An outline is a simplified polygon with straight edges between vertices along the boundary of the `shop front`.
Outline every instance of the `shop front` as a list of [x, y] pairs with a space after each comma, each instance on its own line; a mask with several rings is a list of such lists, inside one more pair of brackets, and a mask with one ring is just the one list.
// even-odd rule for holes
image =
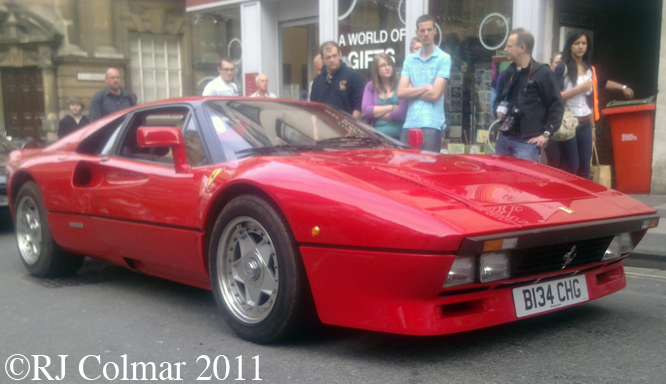
[[[265, 72], [269, 78], [269, 89], [281, 97], [291, 99], [307, 99], [308, 87], [316, 74], [312, 62], [318, 51], [319, 44], [327, 40], [336, 40], [348, 65], [357, 70], [364, 79], [369, 79], [369, 70], [373, 57], [379, 53], [386, 53], [395, 60], [397, 69], [401, 68], [411, 39], [414, 35], [416, 18], [425, 12], [435, 16], [438, 24], [440, 46], [454, 58], [455, 78], [450, 81], [454, 86], [447, 91], [449, 112], [452, 125], [469, 130], [474, 121], [472, 104], [484, 100], [486, 107], [473, 111], [487, 112], [489, 89], [484, 82], [477, 82], [477, 70], [491, 70], [493, 59], [501, 52], [515, 0], [451, 1], [385, 0], [280, 0], [276, 1], [198, 0], [187, 0], [187, 11], [195, 14], [195, 68], [198, 76], [197, 89], [203, 89], [207, 81], [217, 76], [215, 65], [221, 55], [230, 55], [235, 58], [238, 71], [236, 81], [245, 94], [254, 86], [254, 75]], [[480, 80], [485, 80], [486, 72], [479, 72]], [[486, 124], [488, 119], [484, 117], [479, 124]], [[489, 19], [487, 15], [499, 15]]]

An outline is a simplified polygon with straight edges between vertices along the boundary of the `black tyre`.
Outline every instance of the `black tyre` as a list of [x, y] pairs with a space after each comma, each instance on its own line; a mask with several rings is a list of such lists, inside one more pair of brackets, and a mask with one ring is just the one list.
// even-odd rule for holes
[[262, 343], [276, 342], [291, 338], [309, 319], [308, 313], [311, 309], [309, 290], [302, 261], [289, 227], [277, 208], [259, 197], [248, 195], [233, 199], [223, 210], [216, 221], [210, 241], [209, 260], [212, 287], [218, 305], [221, 309], [225, 320], [240, 337], [253, 342]]
[[34, 182], [27, 182], [20, 190], [16, 198], [15, 221], [17, 243], [22, 261], [32, 275], [40, 277], [54, 277], [74, 274], [83, 264], [84, 257], [66, 252], [55, 243], [48, 224], [47, 214], [39, 188]]

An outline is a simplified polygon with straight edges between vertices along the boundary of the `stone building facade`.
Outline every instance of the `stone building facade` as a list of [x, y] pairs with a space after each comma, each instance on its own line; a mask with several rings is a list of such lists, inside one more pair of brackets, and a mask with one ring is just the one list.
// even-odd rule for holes
[[0, 3], [0, 81], [1, 90], [0, 133], [26, 140], [47, 141], [54, 139], [58, 121], [68, 113], [67, 100], [73, 96], [82, 97], [87, 107], [94, 93], [104, 88], [104, 75], [107, 68], [114, 67], [120, 71], [124, 81], [123, 87], [135, 93], [141, 103], [166, 98], [192, 94], [193, 68], [190, 64], [192, 51], [191, 22], [192, 16], [186, 13], [184, 0], [143, 1], [139, 0], [5, 0]]

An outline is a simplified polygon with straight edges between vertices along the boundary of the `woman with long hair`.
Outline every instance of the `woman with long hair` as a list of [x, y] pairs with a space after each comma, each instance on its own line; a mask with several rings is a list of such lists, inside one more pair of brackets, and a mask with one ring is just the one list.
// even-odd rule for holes
[[597, 82], [596, 71], [591, 65], [592, 40], [587, 32], [582, 30], [574, 30], [568, 33], [565, 45], [562, 54], [562, 62], [555, 68], [555, 75], [559, 82], [562, 90], [561, 95], [566, 106], [579, 121], [575, 137], [567, 141], [557, 143], [560, 153], [560, 168], [574, 174], [589, 179], [590, 173], [590, 162], [592, 154], [592, 143], [596, 140], [595, 129], [595, 123], [599, 118], [597, 102]]
[[362, 111], [365, 118], [376, 128], [380, 131], [394, 138], [399, 139], [405, 119], [407, 110], [408, 103], [405, 99], [399, 100], [397, 96], [397, 86], [398, 78], [392, 58], [383, 52], [374, 56], [371, 66], [371, 81], [367, 83], [364, 92], [362, 104]]

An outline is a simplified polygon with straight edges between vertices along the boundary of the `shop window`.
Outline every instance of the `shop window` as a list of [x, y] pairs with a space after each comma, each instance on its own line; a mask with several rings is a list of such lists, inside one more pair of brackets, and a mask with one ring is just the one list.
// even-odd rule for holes
[[217, 71], [217, 65], [222, 57], [228, 56], [234, 59], [236, 70], [235, 82], [239, 90], [239, 94], [243, 94], [241, 77], [242, 71], [242, 47], [240, 13], [240, 6], [232, 6], [215, 12], [205, 13], [195, 15], [193, 30], [194, 52], [194, 68], [198, 77], [197, 82], [197, 94], [201, 94], [206, 84], [219, 75]]
[[338, 8], [339, 16], [339, 35], [338, 42], [340, 46], [342, 55], [347, 58], [349, 65], [358, 71], [363, 79], [370, 80], [370, 65], [375, 54], [385, 53], [394, 59], [396, 68], [401, 68], [405, 57], [405, 1], [397, 0], [339, 0]]
[[131, 34], [130, 42], [131, 71], [133, 90], [137, 97], [139, 104], [153, 101], [182, 96], [182, 86], [180, 44], [177, 36], [167, 35]]
[[491, 110], [491, 102], [494, 98], [493, 88], [499, 70], [505, 69], [507, 65], [503, 49], [513, 7], [513, 0], [449, 0], [445, 1], [430, 1], [429, 14], [434, 17], [442, 34], [435, 39], [439, 47], [450, 55], [452, 60], [451, 74], [445, 93], [445, 109], [449, 142], [461, 141], [467, 144], [477, 145], [479, 150], [483, 151], [484, 135], [492, 121]]

